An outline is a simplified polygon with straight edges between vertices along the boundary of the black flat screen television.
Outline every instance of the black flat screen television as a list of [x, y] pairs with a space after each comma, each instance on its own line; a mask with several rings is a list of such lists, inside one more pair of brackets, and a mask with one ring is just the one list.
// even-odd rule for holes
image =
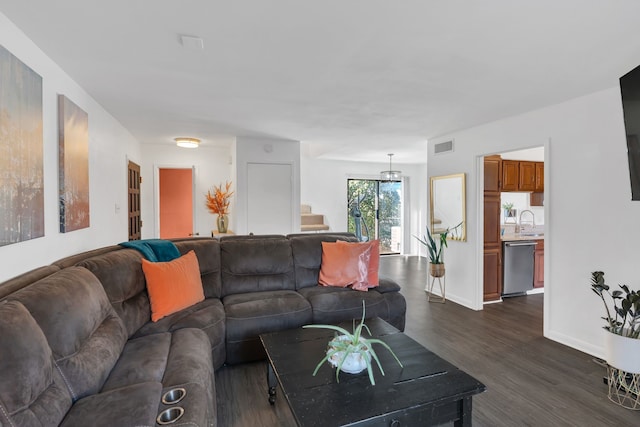
[[628, 157], [631, 186], [632, 200], [640, 200], [640, 142], [639, 138], [640, 134], [640, 65], [620, 78], [620, 85], [621, 91], [628, 152]]

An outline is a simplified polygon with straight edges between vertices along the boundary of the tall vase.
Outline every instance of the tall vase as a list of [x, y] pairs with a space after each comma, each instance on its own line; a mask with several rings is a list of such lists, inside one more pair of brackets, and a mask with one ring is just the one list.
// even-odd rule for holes
[[225, 214], [219, 214], [217, 220], [217, 225], [218, 233], [222, 234], [227, 233], [228, 229], [228, 216]]

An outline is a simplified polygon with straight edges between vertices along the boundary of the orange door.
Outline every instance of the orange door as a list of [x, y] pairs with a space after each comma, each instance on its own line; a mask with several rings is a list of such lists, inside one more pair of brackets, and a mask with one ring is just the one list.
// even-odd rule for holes
[[193, 235], [193, 182], [192, 169], [159, 169], [159, 212], [160, 238], [166, 239], [170, 238], [187, 237]]

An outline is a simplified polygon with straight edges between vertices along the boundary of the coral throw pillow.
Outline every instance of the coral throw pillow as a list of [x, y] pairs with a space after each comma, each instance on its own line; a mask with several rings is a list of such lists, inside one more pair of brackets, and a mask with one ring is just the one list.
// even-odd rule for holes
[[368, 266], [368, 278], [367, 276], [368, 288], [378, 287], [379, 283], [379, 274], [380, 252], [380, 247], [379, 240], [377, 239], [372, 241], [359, 243], [355, 242], [337, 241], [336, 243], [344, 245], [357, 245], [363, 247], [370, 247], [370, 256]]
[[168, 315], [176, 312], [204, 300], [204, 295], [198, 260], [195, 253], [192, 249], [186, 254], [174, 260], [167, 262], [152, 262], [142, 259], [142, 266], [144, 273], [151, 306], [151, 319], [155, 322]]
[[368, 286], [367, 282], [369, 258], [371, 250], [369, 246], [351, 245], [346, 245], [330, 242], [322, 242], [322, 256], [321, 267], [319, 277], [319, 283], [324, 286], [328, 286], [345, 287], [351, 285], [354, 289], [361, 290], [367, 290]]

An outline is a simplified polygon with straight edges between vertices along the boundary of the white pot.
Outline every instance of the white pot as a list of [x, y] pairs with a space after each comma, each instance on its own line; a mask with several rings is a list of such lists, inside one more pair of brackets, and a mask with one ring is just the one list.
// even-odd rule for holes
[[[348, 355], [342, 364], [341, 371], [352, 374], [357, 374], [367, 368], [367, 359], [370, 363], [371, 357], [365, 346], [363, 352], [353, 352]], [[337, 352], [328, 359], [329, 363], [334, 367], [338, 367], [344, 356], [344, 352], [342, 351]], [[350, 340], [348, 336], [341, 335], [329, 342], [328, 352], [333, 350], [332, 343], [336, 341]]]
[[609, 365], [626, 372], [634, 374], [640, 374], [640, 339], [636, 339], [622, 336], [607, 331], [605, 335], [605, 359]]

